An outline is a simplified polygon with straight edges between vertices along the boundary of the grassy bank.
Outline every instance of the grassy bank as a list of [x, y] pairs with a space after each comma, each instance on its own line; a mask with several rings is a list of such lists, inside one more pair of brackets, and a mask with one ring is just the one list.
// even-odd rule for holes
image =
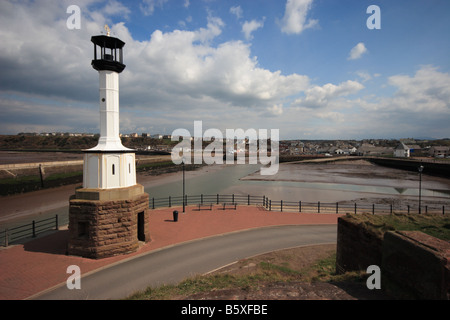
[[65, 185], [78, 183], [82, 182], [82, 171], [73, 171], [75, 172], [58, 173], [52, 174], [48, 176], [42, 181], [40, 175], [35, 175], [21, 176], [14, 178], [8, 178], [0, 180], [0, 195], [11, 195], [13, 194], [34, 191], [42, 189], [47, 188], [57, 187]]
[[394, 214], [387, 215], [356, 214], [347, 214], [347, 216], [356, 221], [363, 224], [373, 231], [382, 235], [387, 231], [399, 230], [406, 231], [420, 231], [424, 233], [443, 240], [450, 241], [450, 215], [448, 214], [443, 215], [411, 214]]
[[335, 263], [335, 252], [327, 252], [326, 257], [319, 259], [310, 265], [306, 266], [297, 266], [290, 261], [282, 261], [276, 258], [276, 263], [265, 255], [255, 258], [242, 260], [240, 263], [248, 266], [247, 268], [248, 272], [243, 273], [217, 273], [208, 275], [191, 277], [183, 281], [176, 285], [165, 285], [155, 288], [150, 287], [146, 290], [132, 295], [127, 299], [138, 300], [168, 300], [182, 298], [199, 298], [194, 295], [207, 294], [212, 291], [216, 292], [219, 290], [242, 290], [248, 292], [257, 290], [266, 284], [271, 283], [282, 283], [287, 284], [297, 282], [340, 281], [345, 279], [353, 281], [359, 281], [362, 277], [356, 273], [343, 276], [338, 276], [334, 275]]
[[[48, 188], [57, 187], [70, 184], [81, 183], [83, 179], [83, 172], [79, 170], [64, 172], [53, 173], [46, 176], [42, 180], [37, 167], [34, 174], [18, 175], [15, 177], [0, 179], [0, 195], [9, 195], [39, 190], [41, 189]], [[172, 161], [157, 161], [159, 162], [144, 163], [136, 166], [136, 170], [137, 174], [143, 172], [150, 175], [157, 175], [165, 173], [176, 172], [182, 170], [182, 166], [174, 164]], [[203, 165], [185, 165], [185, 171], [195, 170]], [[67, 171], [67, 168], [62, 168], [62, 170]]]

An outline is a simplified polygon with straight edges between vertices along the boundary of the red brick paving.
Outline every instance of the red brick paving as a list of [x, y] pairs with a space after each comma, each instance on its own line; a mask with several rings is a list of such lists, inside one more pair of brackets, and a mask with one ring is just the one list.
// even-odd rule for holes
[[[278, 225], [331, 224], [337, 224], [337, 218], [342, 215], [332, 214], [316, 214], [267, 211], [263, 208], [251, 206], [238, 206], [236, 210], [221, 210], [220, 206], [213, 207], [212, 211], [207, 210], [197, 211], [195, 207], [186, 207], [186, 214], [182, 213], [182, 207], [151, 210], [150, 216], [150, 226], [151, 242], [141, 246], [137, 252], [125, 255], [96, 260], [66, 255], [65, 250], [67, 241], [68, 231], [62, 230], [26, 243], [16, 245], [0, 250], [0, 300], [11, 300], [24, 299], [49, 288], [65, 282], [70, 275], [66, 272], [68, 265], [79, 265], [82, 276], [90, 272], [122, 260], [131, 258], [150, 251], [190, 240], [246, 229]], [[172, 216], [173, 210], [179, 210], [178, 222], [174, 222]]]

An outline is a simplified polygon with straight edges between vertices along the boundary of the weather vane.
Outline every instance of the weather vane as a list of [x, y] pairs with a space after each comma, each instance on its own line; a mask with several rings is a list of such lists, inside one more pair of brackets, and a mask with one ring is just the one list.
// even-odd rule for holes
[[106, 30], [107, 34], [107, 36], [110, 36], [110, 29], [107, 24], [105, 24], [104, 29]]

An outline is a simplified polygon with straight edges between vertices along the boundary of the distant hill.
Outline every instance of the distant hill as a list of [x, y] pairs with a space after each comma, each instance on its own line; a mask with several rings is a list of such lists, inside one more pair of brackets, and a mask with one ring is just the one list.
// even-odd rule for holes
[[[96, 146], [98, 142], [98, 136], [68, 136], [64, 135], [58, 136], [42, 136], [20, 135], [0, 135], [0, 150], [42, 150], [77, 151], [91, 148]], [[125, 137], [121, 139], [124, 146], [135, 149], [138, 148], [144, 148], [151, 146], [178, 143], [176, 142], [171, 142], [170, 139], [155, 139], [144, 137]]]

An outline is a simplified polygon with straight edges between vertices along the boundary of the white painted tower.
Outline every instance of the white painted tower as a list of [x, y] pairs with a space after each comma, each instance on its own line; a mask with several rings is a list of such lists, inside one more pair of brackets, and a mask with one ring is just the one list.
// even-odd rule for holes
[[125, 43], [111, 36], [107, 35], [92, 36], [91, 40], [94, 44], [94, 59], [91, 64], [99, 73], [100, 115], [100, 136], [97, 146], [84, 151], [83, 182], [83, 187], [75, 189], [75, 194], [69, 199], [69, 236], [67, 248], [68, 254], [97, 259], [136, 251], [139, 247], [139, 243], [150, 241], [149, 216], [149, 195], [144, 191], [144, 187], [136, 182], [135, 155], [132, 149], [127, 148], [122, 145], [119, 134], [119, 75], [124, 69], [122, 50]]
[[119, 39], [113, 37], [102, 35], [94, 36], [90, 39], [94, 44], [94, 59], [91, 64], [99, 73], [100, 115], [100, 138], [96, 147], [86, 150], [84, 156], [83, 188], [90, 189], [106, 189], [130, 187], [136, 185], [135, 155], [132, 149], [127, 148], [122, 145], [119, 134], [119, 75], [124, 69], [122, 49], [125, 43]]

